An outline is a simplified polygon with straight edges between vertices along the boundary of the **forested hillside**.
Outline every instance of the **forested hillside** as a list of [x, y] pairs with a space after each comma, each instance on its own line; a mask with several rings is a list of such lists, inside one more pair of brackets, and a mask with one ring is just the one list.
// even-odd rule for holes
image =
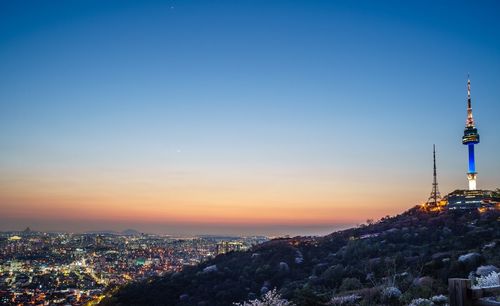
[[[256, 298], [275, 288], [282, 297], [298, 305], [407, 305], [416, 298], [428, 298], [442, 294], [447, 295], [447, 278], [486, 275], [500, 266], [500, 211], [459, 211], [423, 212], [416, 207], [400, 215], [321, 237], [300, 237], [273, 240], [257, 246], [246, 252], [231, 253], [219, 256], [198, 266], [187, 268], [183, 271], [145, 282], [128, 285], [102, 301], [102, 305], [229, 305], [234, 303]], [[355, 297], [350, 301], [338, 297]]]

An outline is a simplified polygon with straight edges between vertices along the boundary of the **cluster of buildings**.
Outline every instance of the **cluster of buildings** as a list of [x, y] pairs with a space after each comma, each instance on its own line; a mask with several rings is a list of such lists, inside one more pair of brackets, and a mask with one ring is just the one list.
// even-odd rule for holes
[[473, 116], [472, 109], [470, 79], [468, 79], [467, 86], [467, 116], [464, 134], [462, 138], [462, 144], [467, 146], [468, 150], [468, 170], [467, 174], [468, 184], [468, 189], [463, 190], [461, 189], [455, 190], [442, 198], [438, 188], [436, 169], [436, 163], [435, 146], [433, 152], [434, 162], [434, 166], [432, 190], [429, 199], [421, 207], [426, 210], [440, 210], [445, 208], [450, 209], [477, 209], [481, 211], [500, 209], [500, 189], [492, 190], [477, 189], [477, 173], [475, 163], [475, 145], [479, 144], [480, 138]]
[[247, 249], [253, 245], [266, 241], [267, 237], [202, 237], [182, 238], [145, 234], [132, 235], [112, 234], [89, 234], [43, 233], [27, 230], [19, 233], [0, 233], [0, 305], [91, 305], [101, 299], [115, 288], [132, 281], [138, 281], [180, 270], [186, 266], [195, 265], [218, 254]]

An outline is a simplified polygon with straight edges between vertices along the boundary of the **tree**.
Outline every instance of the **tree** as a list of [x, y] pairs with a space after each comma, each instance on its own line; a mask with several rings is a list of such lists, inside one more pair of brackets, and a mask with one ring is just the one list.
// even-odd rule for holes
[[285, 299], [283, 299], [276, 289], [267, 292], [261, 299], [257, 299], [246, 301], [242, 303], [234, 303], [235, 306], [296, 306], [293, 303]]
[[345, 279], [344, 278], [340, 287], [340, 291], [345, 291], [356, 290], [362, 288], [363, 286], [358, 278], [346, 278]]

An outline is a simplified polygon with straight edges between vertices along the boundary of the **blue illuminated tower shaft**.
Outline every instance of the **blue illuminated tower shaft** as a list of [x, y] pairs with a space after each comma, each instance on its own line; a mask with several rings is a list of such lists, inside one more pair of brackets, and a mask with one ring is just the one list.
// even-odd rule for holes
[[474, 148], [474, 144], [468, 144], [468, 150], [469, 164], [468, 173], [470, 174], [474, 174], [476, 173], [475, 168], [475, 161]]

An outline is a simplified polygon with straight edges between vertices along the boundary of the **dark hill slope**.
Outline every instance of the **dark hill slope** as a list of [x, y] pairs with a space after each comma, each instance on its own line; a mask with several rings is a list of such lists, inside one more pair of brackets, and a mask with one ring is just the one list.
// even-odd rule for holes
[[[494, 211], [480, 214], [476, 211], [425, 213], [415, 208], [397, 216], [384, 218], [376, 223], [338, 232], [320, 238], [304, 237], [273, 240], [254, 247], [251, 251], [224, 254], [195, 267], [187, 268], [182, 272], [140, 283], [135, 283], [122, 288], [113, 296], [104, 300], [102, 305], [226, 305], [256, 297], [268, 289], [277, 288], [281, 294], [299, 305], [323, 305], [334, 295], [358, 292], [363, 298], [361, 305], [403, 305], [417, 297], [429, 297], [435, 294], [446, 293], [447, 279], [451, 277], [466, 277], [480, 265], [492, 265], [500, 267], [500, 212]], [[397, 301], [384, 300], [383, 288], [395, 286], [403, 293]], [[470, 253], [478, 253], [464, 257], [459, 260], [459, 256]]]

